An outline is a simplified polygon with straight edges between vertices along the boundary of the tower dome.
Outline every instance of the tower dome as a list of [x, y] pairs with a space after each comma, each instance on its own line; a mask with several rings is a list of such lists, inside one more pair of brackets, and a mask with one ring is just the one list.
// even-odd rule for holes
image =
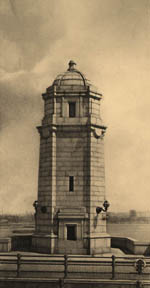
[[68, 70], [63, 73], [59, 74], [56, 78], [53, 83], [53, 85], [56, 85], [58, 89], [65, 90], [70, 89], [70, 88], [74, 90], [75, 89], [79, 88], [83, 89], [90, 85], [89, 82], [84, 75], [80, 71], [75, 68], [76, 63], [72, 60], [70, 60], [69, 65], [69, 66]]

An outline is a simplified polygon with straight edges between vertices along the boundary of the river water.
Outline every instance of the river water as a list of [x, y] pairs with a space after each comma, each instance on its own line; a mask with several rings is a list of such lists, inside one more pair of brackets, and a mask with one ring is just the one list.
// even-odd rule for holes
[[107, 232], [112, 236], [116, 236], [129, 237], [137, 240], [146, 242], [150, 242], [150, 224], [146, 223], [136, 223], [118, 224], [110, 223], [108, 224], [107, 225]]
[[[113, 236], [129, 237], [140, 241], [150, 242], [150, 224], [146, 223], [129, 223], [125, 224], [123, 223], [121, 224], [107, 223], [107, 233]], [[14, 229], [16, 233], [18, 229], [19, 234], [20, 233], [30, 233], [28, 232], [32, 233], [34, 229], [33, 227], [31, 230], [31, 231], [28, 231], [20, 224], [18, 227], [14, 225], [0, 225], [0, 237], [8, 237], [14, 234], [13, 231]], [[29, 226], [28, 229], [29, 230]]]

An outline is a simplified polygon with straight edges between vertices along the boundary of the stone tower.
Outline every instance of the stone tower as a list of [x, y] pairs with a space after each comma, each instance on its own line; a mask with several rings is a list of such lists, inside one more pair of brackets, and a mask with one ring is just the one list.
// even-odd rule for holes
[[108, 207], [108, 203], [105, 199], [104, 151], [104, 135], [106, 128], [102, 123], [100, 115], [100, 102], [102, 98], [102, 94], [98, 93], [81, 72], [76, 69], [74, 61], [70, 61], [68, 71], [58, 75], [51, 86], [47, 88], [46, 93], [42, 94], [44, 102], [44, 117], [41, 125], [38, 129], [40, 136], [40, 151], [38, 193], [38, 200], [34, 202], [35, 212], [35, 232], [32, 239], [33, 250], [46, 253], [89, 254], [93, 254], [110, 251], [110, 238], [106, 231], [106, 212]]

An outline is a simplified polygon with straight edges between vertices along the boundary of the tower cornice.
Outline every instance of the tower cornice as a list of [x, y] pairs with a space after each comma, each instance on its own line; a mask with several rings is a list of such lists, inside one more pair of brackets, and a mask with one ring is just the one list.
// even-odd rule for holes
[[49, 124], [51, 125], [38, 126], [37, 129], [39, 133], [42, 138], [49, 138], [52, 131], [53, 132], [61, 132], [74, 133], [86, 131], [91, 132], [93, 132], [93, 134], [95, 137], [96, 138], [103, 138], [106, 131], [107, 127], [103, 125], [96, 125], [92, 124], [84, 125], [73, 125], [75, 126], [69, 125], [59, 125]]
[[43, 100], [46, 100], [50, 98], [66, 97], [70, 96], [71, 97], [81, 97], [92, 98], [97, 100], [101, 100], [103, 96], [102, 94], [95, 91], [90, 88], [90, 86], [84, 88], [83, 86], [82, 90], [80, 87], [80, 90], [76, 88], [76, 90], [69, 90], [69, 89], [64, 91], [64, 89], [57, 89], [57, 87], [53, 86], [50, 87], [46, 89], [48, 90], [44, 93], [42, 93], [42, 96]]

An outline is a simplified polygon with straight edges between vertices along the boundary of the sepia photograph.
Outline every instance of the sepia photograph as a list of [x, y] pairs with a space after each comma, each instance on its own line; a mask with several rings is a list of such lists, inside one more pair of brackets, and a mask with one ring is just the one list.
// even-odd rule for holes
[[150, 288], [150, 117], [150, 0], [0, 0], [0, 200], [0, 288], [92, 288]]

